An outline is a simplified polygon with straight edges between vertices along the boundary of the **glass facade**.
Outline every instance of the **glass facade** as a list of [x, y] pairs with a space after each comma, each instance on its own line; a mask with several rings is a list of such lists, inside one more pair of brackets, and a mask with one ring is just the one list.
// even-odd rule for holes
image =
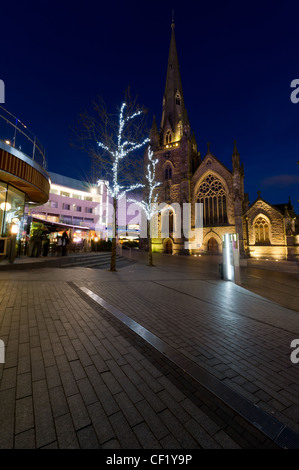
[[0, 181], [0, 223], [1, 237], [6, 237], [11, 236], [13, 228], [14, 229], [18, 230], [15, 232], [18, 239], [22, 233], [24, 220], [25, 194], [8, 184], [4, 183]]

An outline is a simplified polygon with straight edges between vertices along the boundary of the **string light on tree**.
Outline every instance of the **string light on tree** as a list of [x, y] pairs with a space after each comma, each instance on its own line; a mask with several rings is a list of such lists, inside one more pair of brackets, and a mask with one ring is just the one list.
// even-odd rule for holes
[[150, 222], [152, 218], [158, 211], [157, 207], [158, 193], [154, 194], [155, 189], [162, 183], [156, 181], [156, 166], [159, 160], [153, 158], [153, 152], [150, 145], [148, 148], [148, 158], [147, 171], [145, 177], [147, 182], [145, 186], [147, 191], [146, 200], [139, 201], [132, 199], [128, 199], [128, 202], [132, 202], [137, 204], [143, 209], [146, 215], [147, 223], [148, 227], [147, 228], [149, 247], [149, 265], [153, 267], [152, 252], [151, 240], [150, 229]]
[[126, 116], [124, 115], [127, 104], [124, 102], [121, 107], [119, 117], [117, 140], [116, 148], [115, 149], [102, 142], [97, 142], [99, 148], [110, 154], [112, 162], [112, 184], [108, 186], [108, 193], [113, 199], [113, 232], [110, 271], [116, 271], [116, 210], [117, 202], [128, 192], [145, 186], [139, 183], [133, 184], [126, 186], [119, 184], [120, 162], [133, 152], [139, 149], [147, 143], [149, 142], [149, 138], [145, 138], [141, 143], [133, 142], [129, 140], [125, 140], [124, 135], [126, 130], [126, 126], [128, 123], [142, 114], [141, 110], [132, 113]]

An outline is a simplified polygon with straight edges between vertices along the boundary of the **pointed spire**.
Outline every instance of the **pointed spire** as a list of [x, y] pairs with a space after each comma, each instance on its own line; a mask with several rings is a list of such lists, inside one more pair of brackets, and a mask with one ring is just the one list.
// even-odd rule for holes
[[156, 147], [159, 146], [159, 134], [155, 116], [154, 114], [153, 119], [152, 126], [150, 132], [150, 139], [152, 147]]
[[236, 141], [235, 139], [234, 141], [234, 147], [232, 157], [232, 161], [233, 171], [240, 172], [240, 156], [237, 148]]
[[171, 130], [172, 136], [172, 141], [180, 140], [183, 132], [189, 134], [190, 132], [190, 127], [187, 112], [185, 108], [183, 94], [179, 65], [176, 43], [174, 29], [175, 29], [174, 18], [174, 14], [173, 12], [171, 27], [172, 28], [168, 60], [167, 72], [165, 88], [163, 100], [163, 110], [161, 124], [161, 137], [163, 141], [167, 132]]
[[233, 154], [231, 155], [238, 155], [239, 157], [239, 154], [236, 143], [236, 140], [234, 140], [234, 145]]

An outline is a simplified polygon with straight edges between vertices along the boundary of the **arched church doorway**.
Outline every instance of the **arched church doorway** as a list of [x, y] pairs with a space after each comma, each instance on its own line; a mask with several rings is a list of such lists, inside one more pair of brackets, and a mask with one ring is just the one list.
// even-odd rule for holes
[[172, 254], [172, 241], [169, 239], [167, 239], [165, 243], [164, 249], [164, 253], [168, 254]]
[[208, 253], [213, 254], [218, 254], [219, 249], [218, 244], [218, 243], [214, 237], [211, 237], [208, 242]]

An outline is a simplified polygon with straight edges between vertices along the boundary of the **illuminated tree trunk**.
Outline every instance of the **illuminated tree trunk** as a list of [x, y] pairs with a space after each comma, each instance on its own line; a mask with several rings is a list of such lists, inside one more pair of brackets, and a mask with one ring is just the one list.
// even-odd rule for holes
[[110, 271], [116, 271], [116, 240], [117, 242], [116, 233], [116, 219], [117, 221], [116, 215], [116, 211], [117, 201], [115, 196], [113, 199], [113, 234], [112, 241], [111, 256], [110, 267]]
[[154, 266], [153, 263], [152, 243], [152, 242], [150, 230], [150, 220], [147, 220], [148, 239], [148, 250], [149, 248], [148, 260], [149, 266]]

